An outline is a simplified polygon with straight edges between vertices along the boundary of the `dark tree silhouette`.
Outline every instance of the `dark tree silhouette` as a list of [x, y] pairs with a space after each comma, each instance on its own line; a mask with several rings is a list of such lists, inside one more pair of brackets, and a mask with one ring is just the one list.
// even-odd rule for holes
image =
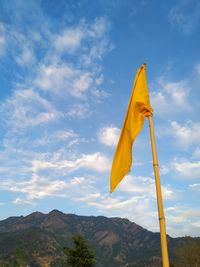
[[92, 249], [86, 240], [80, 235], [75, 235], [77, 236], [73, 236], [72, 238], [74, 245], [74, 246], [70, 248], [66, 247], [65, 246], [64, 251], [67, 256], [67, 262], [68, 266], [73, 267], [94, 267], [95, 265], [95, 257], [94, 253]]

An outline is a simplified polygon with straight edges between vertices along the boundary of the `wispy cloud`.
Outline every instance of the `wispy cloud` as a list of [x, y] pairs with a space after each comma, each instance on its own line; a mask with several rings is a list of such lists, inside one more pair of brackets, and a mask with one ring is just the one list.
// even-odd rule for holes
[[79, 97], [80, 96], [87, 90], [88, 90], [92, 82], [92, 73], [76, 69], [73, 67], [69, 65], [65, 64], [54, 64], [50, 65], [43, 65], [39, 68], [37, 77], [36, 78], [35, 83], [36, 85], [39, 89], [48, 90], [58, 94], [62, 92], [63, 93], [71, 94], [71, 95]]
[[88, 102], [84, 102], [86, 103], [78, 103], [71, 106], [67, 112], [67, 115], [71, 118], [85, 118], [90, 115], [91, 111], [90, 111]]
[[31, 200], [25, 199], [18, 197], [11, 203], [18, 205], [28, 205], [26, 204], [30, 205], [28, 204], [33, 204], [33, 201]]
[[0, 111], [6, 118], [6, 122], [9, 127], [18, 129], [23, 128], [35, 126], [44, 123], [55, 120], [62, 116], [61, 112], [56, 110], [52, 103], [51, 103], [46, 99], [42, 97], [36, 92], [30, 89], [25, 89], [23, 90], [16, 90], [13, 95], [4, 102], [0, 107]]
[[3, 24], [0, 23], [0, 56], [4, 54], [5, 50], [6, 42], [6, 37], [5, 30]]
[[73, 172], [81, 168], [86, 168], [92, 170], [94, 170], [100, 172], [104, 172], [109, 170], [110, 168], [110, 160], [105, 156], [98, 152], [97, 153], [91, 154], [84, 154], [79, 157], [81, 158], [76, 158], [72, 160], [66, 160], [50, 161], [34, 160], [32, 163], [32, 168], [34, 172], [41, 170], [47, 169], [54, 170], [66, 169], [66, 171], [71, 172]]
[[176, 25], [186, 34], [191, 34], [195, 32], [198, 28], [199, 27], [200, 15], [200, 5], [198, 0], [191, 1], [185, 0], [181, 0], [173, 7], [171, 9], [169, 13], [169, 19], [172, 25]]
[[184, 148], [186, 148], [191, 145], [195, 145], [199, 143], [200, 129], [200, 123], [196, 122], [192, 122], [190, 121], [188, 122], [184, 125], [182, 125], [175, 121], [172, 121], [171, 124], [172, 129], [171, 134], [175, 137], [177, 142]]
[[[51, 29], [51, 25], [47, 23], [42, 13], [40, 6], [33, 5], [34, 10], [38, 10], [38, 18], [41, 22], [42, 26], [37, 29], [33, 27], [27, 34], [25, 26], [23, 31], [19, 31], [14, 24], [8, 25], [4, 23], [0, 23], [0, 54], [5, 50], [5, 41], [7, 44], [8, 50], [13, 61], [26, 70], [25, 77], [17, 76], [17, 88], [13, 88], [13, 94], [7, 101], [7, 105], [1, 106], [9, 115], [9, 111], [16, 105], [18, 110], [15, 115], [11, 116], [10, 124], [15, 121], [13, 116], [17, 117], [16, 124], [18, 124], [19, 117], [25, 120], [24, 126], [40, 124], [47, 121], [53, 120], [59, 116], [54, 104], [62, 98], [66, 101], [70, 102], [71, 106], [70, 110], [65, 111], [65, 115], [71, 117], [84, 117], [90, 114], [91, 107], [88, 103], [87, 97], [98, 99], [108, 95], [100, 88], [103, 81], [103, 73], [101, 63], [103, 57], [110, 49], [111, 45], [108, 34], [109, 30], [109, 21], [102, 17], [94, 19], [93, 23], [89, 23], [85, 20], [77, 21], [76, 25], [63, 27], [55, 34]], [[46, 97], [49, 92], [55, 95], [51, 100], [52, 109], [47, 112], [40, 112], [35, 120], [30, 120], [29, 124], [26, 116], [27, 114], [37, 112], [35, 108], [33, 112], [34, 99], [32, 104], [30, 95], [28, 103], [24, 103], [22, 95], [31, 90], [44, 100], [49, 101]], [[72, 57], [67, 61], [64, 57], [65, 53], [73, 53]], [[28, 7], [23, 7], [19, 4], [19, 14]], [[14, 16], [15, 23], [20, 23], [20, 17]], [[43, 48], [43, 53], [39, 52], [38, 47]], [[79, 48], [78, 54], [72, 52]], [[72, 101], [68, 100], [69, 97], [75, 98]], [[86, 57], [89, 60], [86, 65], [85, 61]], [[94, 56], [91, 51], [95, 50]], [[102, 50], [102, 43], [105, 45]]]
[[93, 200], [97, 200], [100, 196], [100, 195], [93, 185], [94, 179], [90, 177], [86, 178], [82, 176], [78, 176], [70, 177], [66, 180], [56, 179], [52, 179], [44, 176], [33, 174], [31, 178], [26, 180], [21, 180], [17, 181], [13, 180], [9, 180], [1, 181], [0, 184], [4, 190], [8, 190], [19, 194], [19, 196], [13, 200], [13, 204], [20, 205], [29, 205], [36, 204], [38, 200], [50, 197], [67, 198], [73, 201], [80, 201], [85, 202]]
[[33, 66], [34, 63], [35, 65], [35, 56], [33, 51], [32, 48], [25, 46], [23, 46], [21, 50], [21, 54], [20, 54], [16, 57], [16, 61], [19, 65], [24, 66]]
[[189, 161], [185, 161], [181, 162], [174, 162], [172, 165], [174, 170], [180, 175], [184, 177], [191, 178], [191, 179], [195, 179], [199, 178], [200, 174], [200, 161], [193, 162]]
[[73, 52], [80, 46], [82, 38], [84, 37], [84, 33], [83, 32], [80, 28], [71, 28], [67, 29], [62, 33], [55, 38], [55, 42], [54, 45], [57, 51], [58, 50], [60, 52], [66, 52], [71, 53]]
[[1, 184], [2, 187], [13, 192], [16, 192], [25, 194], [25, 198], [19, 198], [19, 197], [14, 200], [15, 204], [27, 204], [31, 203], [31, 200], [36, 199], [38, 199], [54, 195], [59, 191], [64, 189], [67, 187], [67, 183], [61, 180], [52, 180], [46, 177], [39, 176], [35, 174], [33, 174], [30, 180], [13, 181], [13, 180], [2, 181]]
[[195, 183], [197, 184], [190, 184], [189, 186], [192, 191], [200, 192], [200, 183]]
[[189, 111], [191, 110], [191, 106], [188, 99], [189, 92], [190, 90], [188, 85], [188, 81], [184, 80], [176, 82], [167, 80], [164, 76], [163, 76], [158, 79], [156, 87], [160, 90], [156, 92], [152, 92], [151, 97], [151, 102], [157, 116], [164, 116], [167, 114], [172, 114], [175, 112], [179, 113], [185, 111]]
[[[13, 12], [13, 19], [16, 24], [1, 24], [1, 44], [2, 50], [7, 40], [10, 54], [10, 59], [24, 70], [19, 75], [15, 77], [15, 83], [11, 83], [12, 89], [12, 93], [2, 102], [0, 107], [1, 117], [1, 122], [4, 127], [5, 133], [2, 142], [4, 151], [2, 153], [9, 162], [14, 166], [9, 176], [12, 177], [14, 171], [21, 169], [21, 175], [30, 177], [30, 162], [39, 162], [46, 150], [46, 155], [50, 151], [55, 156], [57, 149], [62, 154], [58, 167], [56, 161], [51, 162], [51, 167], [53, 166], [59, 170], [62, 164], [66, 163], [66, 166], [73, 165], [73, 169], [87, 168], [98, 172], [108, 170], [109, 163], [109, 159], [101, 153], [78, 153], [82, 156], [78, 158], [66, 160], [66, 151], [58, 149], [61, 147], [67, 148], [70, 154], [74, 155], [74, 145], [78, 145], [86, 141], [86, 139], [68, 128], [68, 123], [67, 119], [84, 118], [88, 116], [91, 112], [90, 102], [94, 99], [98, 99], [106, 96], [105, 92], [100, 88], [103, 82], [102, 58], [109, 51], [110, 47], [109, 34], [109, 22], [104, 18], [97, 18], [92, 22], [88, 23], [85, 19], [75, 23], [74, 26], [65, 25], [55, 34], [52, 30], [51, 26], [43, 15], [39, 5], [33, 5], [34, 10], [38, 10], [38, 19], [41, 23], [41, 27], [33, 27], [30, 23], [28, 33], [25, 26], [16, 28], [17, 24], [21, 24], [21, 17], [16, 16]], [[20, 5], [16, 7], [20, 14], [29, 7]], [[1, 168], [3, 175], [9, 167], [4, 159], [4, 164]], [[92, 55], [91, 51], [99, 47], [99, 53]], [[85, 64], [84, 57], [92, 59], [90, 63]], [[22, 164], [24, 164], [23, 160], [26, 161], [26, 174], [23, 170]], [[63, 55], [70, 53], [71, 58], [66, 59]], [[76, 49], [80, 49], [79, 53], [73, 53]], [[48, 159], [45, 158], [40, 161], [48, 162]], [[61, 122], [65, 123], [65, 131]], [[102, 49], [102, 41], [104, 44], [104, 49]], [[18, 160], [19, 154], [21, 160]]]
[[[143, 196], [151, 198], [156, 198], [155, 184], [155, 180], [150, 177], [136, 176], [128, 175], [128, 176], [124, 178], [122, 182], [120, 183], [119, 188], [122, 191], [137, 194], [135, 195]], [[169, 186], [162, 186], [163, 195], [164, 199], [172, 199], [174, 195], [173, 189]]]
[[180, 236], [187, 235], [198, 236], [199, 232], [199, 228], [197, 224], [200, 213], [199, 209], [193, 208], [188, 207], [190, 206], [186, 206], [182, 205], [184, 206], [176, 206], [170, 207], [166, 209], [167, 229], [171, 232], [173, 236]]
[[49, 132], [42, 135], [44, 136], [37, 138], [33, 141], [33, 145], [39, 146], [44, 145], [56, 144], [58, 142], [65, 142], [65, 145], [69, 141], [71, 142], [77, 140], [77, 139], [79, 140], [80, 139], [79, 135], [72, 130], [70, 129], [64, 130], [65, 129], [61, 130], [57, 130], [54, 132], [53, 130], [50, 134]]

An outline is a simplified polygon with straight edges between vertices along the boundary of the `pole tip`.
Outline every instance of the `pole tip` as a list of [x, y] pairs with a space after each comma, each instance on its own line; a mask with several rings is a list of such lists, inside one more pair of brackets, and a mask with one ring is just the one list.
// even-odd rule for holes
[[146, 63], [143, 63], [141, 66], [142, 69], [146, 70]]

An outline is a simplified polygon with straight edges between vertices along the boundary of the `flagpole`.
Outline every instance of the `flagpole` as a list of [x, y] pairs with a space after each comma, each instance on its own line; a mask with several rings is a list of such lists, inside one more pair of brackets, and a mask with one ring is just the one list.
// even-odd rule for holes
[[161, 248], [162, 254], [162, 259], [163, 267], [169, 267], [168, 249], [167, 246], [166, 229], [164, 212], [163, 207], [162, 196], [160, 180], [159, 169], [158, 161], [157, 156], [156, 146], [154, 133], [154, 129], [152, 115], [149, 115], [148, 117], [150, 132], [151, 142], [153, 161], [153, 165], [155, 178], [156, 188], [157, 199], [158, 213], [160, 229]]

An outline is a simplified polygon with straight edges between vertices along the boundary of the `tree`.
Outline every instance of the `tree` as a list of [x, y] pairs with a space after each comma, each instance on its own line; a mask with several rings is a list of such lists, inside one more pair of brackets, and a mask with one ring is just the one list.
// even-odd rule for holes
[[95, 256], [93, 251], [86, 240], [80, 235], [75, 235], [77, 236], [73, 236], [72, 238], [74, 245], [72, 248], [67, 248], [69, 247], [64, 248], [64, 251], [67, 256], [67, 264], [71, 267], [94, 267], [95, 265]]

